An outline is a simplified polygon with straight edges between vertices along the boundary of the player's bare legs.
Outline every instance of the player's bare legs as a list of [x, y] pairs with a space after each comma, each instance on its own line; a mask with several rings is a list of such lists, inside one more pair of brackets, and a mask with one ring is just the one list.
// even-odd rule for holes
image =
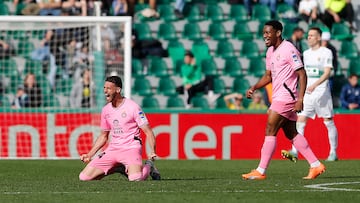
[[151, 166], [146, 164], [144, 165], [129, 165], [128, 168], [128, 175], [129, 181], [137, 181], [146, 180], [146, 179], [149, 175], [151, 167]]
[[[137, 181], [146, 180], [146, 179], [149, 175], [151, 167], [150, 165], [145, 164], [144, 166], [140, 165], [129, 165], [127, 169], [127, 173], [128, 175], [129, 181]], [[93, 167], [88, 164], [80, 174], [79, 176], [80, 180], [87, 181], [94, 180], [98, 180], [104, 177], [105, 175], [104, 171], [100, 169]]]
[[314, 179], [326, 170], [325, 166], [322, 164], [320, 162], [312, 151], [305, 137], [298, 133], [296, 127], [296, 121], [290, 121], [290, 120], [283, 126], [283, 130], [284, 132], [286, 137], [291, 140], [292, 143], [299, 152], [303, 155], [310, 165], [310, 167], [309, 174], [303, 179]]
[[[256, 179], [261, 180], [266, 178], [265, 173], [266, 169], [268, 166], [276, 146], [276, 135], [281, 126], [285, 134], [285, 135], [294, 145], [299, 151], [303, 155], [310, 165], [310, 170], [308, 176], [304, 177], [304, 179], [313, 179], [325, 171], [325, 165], [321, 164], [310, 148], [307, 141], [304, 136], [300, 135], [299, 134], [296, 129], [296, 121], [292, 121], [280, 115], [273, 111], [269, 110], [269, 114], [265, 140], [261, 152], [261, 160], [259, 165], [257, 169], [247, 174], [243, 174], [243, 179]], [[270, 136], [272, 133], [274, 136]]]
[[288, 119], [284, 117], [275, 112], [270, 109], [268, 112], [268, 120], [266, 128], [266, 134], [264, 142], [261, 151], [261, 159], [257, 169], [247, 174], [243, 174], [242, 177], [245, 179], [256, 179], [261, 180], [266, 178], [265, 173], [276, 147], [276, 135], [279, 129], [285, 124], [287, 120]]
[[97, 180], [103, 178], [105, 175], [104, 171], [102, 170], [89, 165], [89, 163], [83, 170], [80, 174], [79, 177], [80, 180], [84, 181]]
[[[296, 124], [296, 129], [298, 133], [302, 136], [304, 135], [304, 131], [308, 118], [305, 116], [303, 116], [299, 115]], [[298, 157], [298, 151], [294, 145], [292, 145], [292, 149], [289, 151], [283, 150], [282, 153], [283, 156], [294, 162], [296, 162], [296, 161]]]

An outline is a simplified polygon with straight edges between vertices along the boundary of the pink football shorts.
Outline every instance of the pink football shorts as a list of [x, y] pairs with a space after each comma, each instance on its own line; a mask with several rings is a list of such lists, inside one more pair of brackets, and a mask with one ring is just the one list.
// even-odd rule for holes
[[142, 149], [141, 147], [139, 148], [135, 148], [115, 149], [117, 150], [111, 149], [112, 150], [107, 149], [103, 152], [99, 153], [89, 164], [93, 167], [103, 170], [105, 174], [107, 174], [109, 170], [117, 164], [120, 163], [125, 165], [126, 169], [127, 169], [129, 165], [142, 165]]
[[297, 114], [293, 109], [295, 105], [296, 101], [291, 102], [279, 101], [273, 101], [270, 107], [270, 109], [276, 112], [282, 116], [290, 120], [295, 121], [297, 120]]

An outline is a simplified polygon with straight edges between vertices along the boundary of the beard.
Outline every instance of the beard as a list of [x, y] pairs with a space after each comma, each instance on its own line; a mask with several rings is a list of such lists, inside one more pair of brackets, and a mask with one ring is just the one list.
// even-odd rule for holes
[[118, 100], [120, 100], [121, 96], [120, 93], [115, 93], [113, 96], [112, 101], [111, 102], [113, 107], [115, 108]]

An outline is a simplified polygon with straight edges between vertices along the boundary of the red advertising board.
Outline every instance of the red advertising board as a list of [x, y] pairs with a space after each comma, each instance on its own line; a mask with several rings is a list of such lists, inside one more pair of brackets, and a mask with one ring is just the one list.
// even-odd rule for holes
[[[259, 159], [260, 151], [264, 138], [267, 114], [224, 114], [218, 113], [214, 114], [184, 113], [154, 113], [147, 116], [156, 135], [157, 147], [157, 152], [160, 158], [169, 159]], [[1, 124], [0, 135], [0, 158], [78, 158], [80, 154], [85, 153], [90, 149], [93, 142], [100, 133], [99, 124], [99, 114], [74, 114], [20, 113], [0, 113]], [[360, 115], [354, 114], [340, 114], [335, 116], [335, 122], [338, 129], [339, 137], [338, 155], [340, 159], [360, 159], [360, 150], [357, 146], [360, 142], [360, 133], [356, 130], [360, 123]], [[321, 119], [309, 120], [305, 135], [313, 150], [320, 159], [324, 159], [328, 156], [329, 146], [326, 129]], [[280, 158], [280, 149], [289, 149], [291, 146], [281, 130], [278, 134], [277, 148], [273, 158]], [[146, 147], [142, 156], [146, 157]]]

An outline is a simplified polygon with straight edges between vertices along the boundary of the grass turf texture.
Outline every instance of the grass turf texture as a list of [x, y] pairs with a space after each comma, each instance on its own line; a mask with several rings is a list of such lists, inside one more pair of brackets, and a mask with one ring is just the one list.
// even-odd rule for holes
[[[0, 202], [88, 202], [158, 202], [267, 202], [312, 202], [316, 203], [327, 202], [360, 202], [360, 161], [353, 160], [349, 161], [325, 162], [328, 170], [315, 180], [302, 180], [302, 177], [308, 174], [308, 164], [302, 160], [295, 164], [287, 160], [272, 160], [267, 173], [267, 179], [263, 181], [246, 181], [241, 179], [241, 174], [246, 173], [257, 166], [259, 160], [244, 160], [224, 161], [204, 160], [188, 161], [160, 160], [156, 162], [162, 176], [162, 181], [154, 181], [150, 180], [142, 182], [129, 182], [118, 174], [111, 175], [100, 181], [82, 182], [78, 180], [78, 175], [84, 166], [79, 160], [0, 160]], [[308, 185], [321, 184], [326, 183], [339, 184], [326, 186], [328, 189], [310, 188], [304, 186]]]

